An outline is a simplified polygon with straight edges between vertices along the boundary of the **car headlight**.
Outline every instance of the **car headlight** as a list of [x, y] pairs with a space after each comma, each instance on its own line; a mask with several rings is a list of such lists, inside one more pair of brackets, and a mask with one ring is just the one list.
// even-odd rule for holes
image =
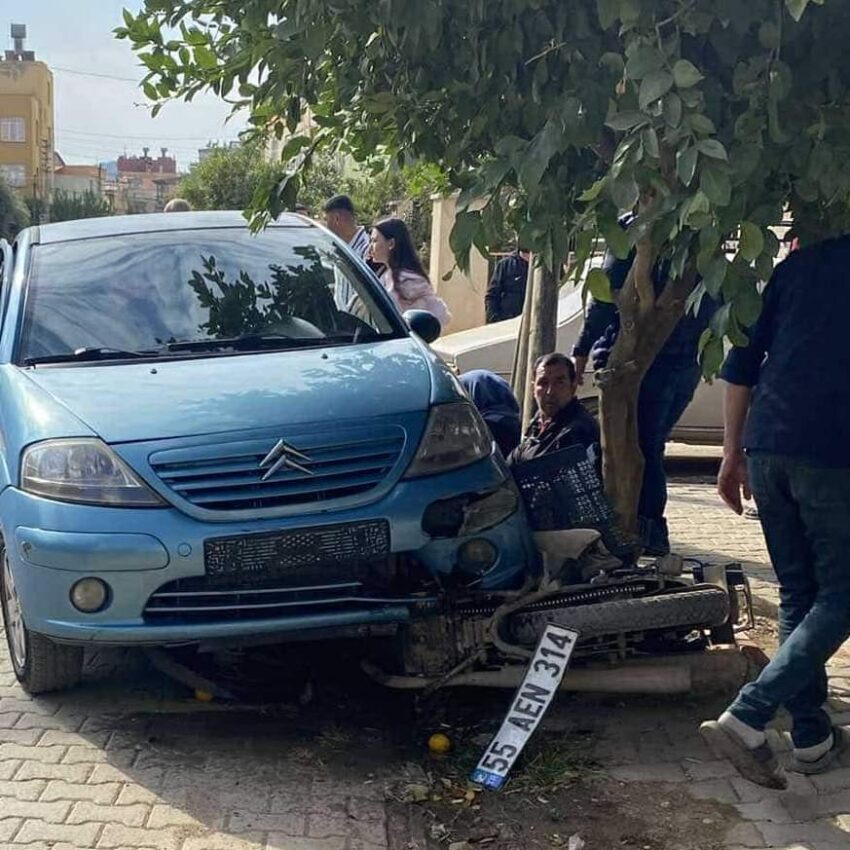
[[93, 438], [51, 440], [32, 445], [23, 452], [21, 468], [21, 490], [53, 500], [118, 507], [161, 507], [165, 503], [101, 440]]
[[492, 438], [487, 427], [474, 407], [466, 401], [435, 406], [431, 410], [425, 432], [414, 458], [405, 476], [409, 478], [445, 472], [466, 466], [490, 455], [492, 448]]

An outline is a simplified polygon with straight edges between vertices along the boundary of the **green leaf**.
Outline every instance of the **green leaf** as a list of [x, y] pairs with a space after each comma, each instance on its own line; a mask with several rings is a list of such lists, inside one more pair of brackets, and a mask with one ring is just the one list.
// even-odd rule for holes
[[606, 178], [602, 178], [598, 180], [583, 193], [579, 196], [578, 201], [587, 203], [593, 201], [600, 195], [606, 184]]
[[610, 185], [610, 194], [619, 211], [629, 211], [633, 210], [637, 203], [639, 198], [639, 187], [631, 173], [626, 172], [619, 175]]
[[675, 129], [681, 125], [683, 108], [681, 99], [678, 94], [671, 92], [665, 98], [663, 111], [665, 123], [670, 127]]
[[657, 47], [641, 43], [630, 55], [625, 66], [625, 73], [627, 78], [633, 80], [642, 80], [650, 74], [664, 68], [664, 57]]
[[682, 183], [686, 186], [690, 186], [693, 180], [696, 170], [699, 153], [697, 147], [692, 146], [678, 152], [676, 157], [677, 173]]
[[217, 61], [214, 53], [207, 47], [203, 45], [196, 45], [193, 51], [194, 59], [198, 66], [204, 70], [214, 70], [217, 66]]
[[685, 59], [679, 59], [673, 67], [673, 75], [676, 87], [682, 89], [691, 88], [700, 82], [704, 77], [694, 64]]
[[716, 139], [704, 139], [697, 143], [697, 149], [706, 156], [716, 159], [727, 161], [728, 157], [726, 150], [722, 143]]
[[709, 263], [703, 278], [703, 282], [708, 292], [713, 298], [717, 298], [720, 294], [727, 272], [728, 266], [728, 262], [724, 256], [718, 256]]
[[281, 153], [281, 159], [284, 163], [299, 153], [304, 148], [310, 145], [310, 138], [303, 136], [292, 136], [283, 147]]
[[660, 155], [660, 148], [657, 134], [654, 128], [649, 127], [642, 132], [642, 140], [646, 153], [653, 158], [658, 159]]
[[762, 298], [755, 283], [749, 282], [739, 290], [733, 302], [733, 312], [736, 319], [744, 328], [748, 328], [755, 324], [761, 312], [762, 304]]
[[603, 30], [609, 29], [618, 20], [620, 8], [619, 0], [597, 0], [597, 11], [600, 24]]
[[605, 52], [600, 59], [600, 65], [605, 67], [618, 76], [622, 76], [624, 72], [624, 61], [621, 54], [614, 52]]
[[663, 70], [653, 72], [649, 74], [642, 80], [639, 92], [639, 104], [641, 109], [644, 110], [657, 100], [664, 96], [673, 87], [673, 76], [668, 72]]
[[544, 127], [533, 140], [524, 159], [519, 171], [519, 178], [524, 190], [529, 193], [535, 192], [552, 158], [557, 154], [564, 142], [564, 137], [558, 120], [554, 116], [549, 118]]
[[618, 132], [625, 132], [649, 123], [649, 117], [640, 112], [618, 112], [608, 118], [605, 125]]
[[739, 250], [743, 258], [749, 262], [754, 261], [762, 252], [764, 248], [764, 236], [760, 227], [749, 221], [742, 223], [739, 244]]
[[731, 315], [732, 305], [729, 303], [724, 303], [713, 314], [710, 321], [710, 329], [714, 337], [721, 339], [726, 334], [727, 328]]
[[795, 21], [800, 21], [808, 5], [809, 0], [785, 0], [786, 7]]
[[610, 281], [606, 273], [600, 268], [594, 268], [589, 271], [585, 284], [585, 288], [596, 301], [607, 303], [613, 303], [613, 298]]
[[701, 171], [700, 187], [713, 205], [719, 207], [728, 206], [731, 200], [732, 189], [731, 182], [728, 174], [707, 164]]
[[701, 307], [702, 301], [706, 294], [706, 290], [703, 283], [699, 282], [692, 291], [686, 300], [685, 309], [685, 315], [695, 315], [699, 313]]
[[151, 100], [158, 100], [158, 93], [156, 88], [151, 82], [145, 81], [142, 85], [143, 91], [146, 97]]
[[637, 0], [620, 0], [619, 5], [620, 9], [619, 14], [621, 20], [624, 26], [632, 26], [638, 22], [640, 17], [640, 6]]
[[715, 133], [716, 129], [712, 120], [702, 113], [695, 113], [689, 116], [689, 123], [694, 132], [703, 135], [711, 135]]
[[627, 259], [631, 252], [631, 243], [627, 231], [622, 228], [616, 221], [602, 224], [601, 229], [607, 248], [619, 259]]
[[461, 270], [467, 273], [469, 266], [469, 256], [472, 245], [480, 225], [480, 212], [474, 212], [466, 211], [458, 214], [453, 227], [449, 236], [450, 247]]
[[719, 371], [723, 364], [725, 355], [723, 343], [722, 339], [712, 336], [703, 349], [701, 357], [702, 373], [708, 377], [714, 377]]

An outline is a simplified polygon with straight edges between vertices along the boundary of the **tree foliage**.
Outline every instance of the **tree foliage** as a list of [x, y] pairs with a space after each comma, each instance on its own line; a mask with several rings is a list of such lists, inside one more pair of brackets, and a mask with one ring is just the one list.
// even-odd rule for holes
[[26, 206], [14, 192], [4, 181], [0, 178], [0, 237], [11, 241], [21, 229], [29, 225], [30, 217]]
[[[712, 374], [720, 365], [726, 343], [742, 344], [760, 309], [759, 283], [769, 276], [780, 246], [774, 229], [789, 212], [803, 242], [849, 228], [850, 66], [843, 60], [850, 7], [840, 0], [495, 0], [246, 0], [224, 4], [207, 0], [147, 0], [138, 15], [128, 13], [117, 35], [130, 39], [149, 71], [144, 89], [154, 101], [211, 90], [247, 109], [257, 135], [290, 133], [279, 174], [267, 194], [254, 198], [257, 216], [291, 205], [316, 151], [328, 147], [365, 161], [379, 151], [404, 164], [414, 158], [435, 164], [462, 193], [451, 245], [462, 260], [474, 244], [485, 253], [508, 218], [547, 269], [557, 269], [573, 245], [574, 272], [580, 280], [596, 237], [602, 236], [617, 255], [637, 257], [618, 302], [623, 323], [602, 387], [602, 412], [617, 410], [603, 425], [609, 489], [623, 514], [634, 494], [635, 471], [625, 460], [637, 451], [633, 413], [641, 378], [683, 312], [709, 293], [722, 303], [700, 345], [704, 369]], [[651, 285], [651, 268], [662, 258], [670, 261], [670, 283], [659, 296]], [[625, 232], [616, 221], [625, 209], [638, 214]], [[586, 279], [602, 294], [606, 286], [596, 273]], [[316, 132], [297, 133], [308, 113]], [[619, 482], [628, 479], [629, 496], [615, 491]]]
[[248, 208], [257, 192], [267, 191], [272, 179], [272, 168], [265, 158], [260, 143], [251, 144], [227, 146], [222, 145], [212, 146], [204, 158], [191, 166], [189, 172], [180, 179], [176, 191], [177, 196], [184, 198], [197, 210], [231, 210]]
[[[148, 0], [136, 16], [127, 12], [119, 36], [129, 38], [150, 71], [144, 89], [154, 101], [210, 89], [248, 109], [258, 135], [295, 133], [308, 109], [317, 133], [291, 136], [284, 148], [284, 166], [308, 167], [315, 151], [325, 146], [364, 161], [382, 151], [404, 163], [413, 157], [437, 164], [464, 193], [453, 245], [464, 256], [473, 242], [486, 251], [507, 213], [549, 268], [566, 255], [569, 238], [577, 236], [580, 260], [598, 232], [622, 255], [642, 241], [649, 253], [671, 257], [676, 276], [698, 269], [705, 289], [730, 304], [715, 324], [709, 367], [716, 367], [724, 334], [737, 342], [759, 308], [755, 282], [767, 275], [779, 247], [771, 231], [789, 207], [803, 239], [845, 227], [850, 175], [843, 167], [850, 142], [849, 70], [842, 60], [850, 9], [836, 0], [629, 0], [444, 0], [423, 5], [397, 0], [245, 0], [231, 5], [202, 0]], [[293, 203], [301, 180], [292, 167], [259, 198], [272, 213]], [[624, 235], [616, 229], [617, 212], [639, 206], [642, 213]], [[734, 259], [721, 246], [745, 227]], [[513, 209], [506, 211], [499, 188], [516, 187]], [[478, 196], [490, 200], [480, 211], [466, 205]]]
[[56, 190], [49, 208], [49, 216], [51, 221], [57, 222], [111, 215], [111, 209], [108, 202], [90, 189], [82, 193], [70, 193], [63, 190]]

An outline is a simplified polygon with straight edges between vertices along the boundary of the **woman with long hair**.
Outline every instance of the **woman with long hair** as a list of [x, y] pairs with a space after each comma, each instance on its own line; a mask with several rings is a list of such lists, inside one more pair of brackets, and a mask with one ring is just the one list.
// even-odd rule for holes
[[386, 267], [379, 278], [401, 312], [412, 309], [428, 310], [438, 319], [442, 327], [446, 326], [451, 317], [445, 302], [437, 296], [422, 266], [405, 223], [399, 218], [386, 218], [376, 223], [371, 229], [370, 252], [373, 261]]

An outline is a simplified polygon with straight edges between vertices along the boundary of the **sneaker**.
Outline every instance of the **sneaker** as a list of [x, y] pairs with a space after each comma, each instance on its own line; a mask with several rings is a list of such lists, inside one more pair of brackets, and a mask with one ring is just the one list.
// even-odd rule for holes
[[831, 768], [839, 756], [850, 747], [850, 730], [837, 726], [832, 728], [834, 738], [832, 748], [818, 759], [812, 761], [802, 760], [793, 755], [788, 766], [793, 772], [809, 775], [816, 775], [824, 772]]
[[748, 507], [743, 510], [743, 517], [747, 519], [754, 520], [758, 520], [759, 516], [758, 507]]
[[742, 776], [754, 783], [768, 788], [780, 790], [787, 788], [787, 779], [783, 773], [775, 755], [766, 742], [755, 748], [748, 748], [740, 738], [716, 721], [706, 721], [700, 725], [700, 734], [717, 757], [729, 760]]

